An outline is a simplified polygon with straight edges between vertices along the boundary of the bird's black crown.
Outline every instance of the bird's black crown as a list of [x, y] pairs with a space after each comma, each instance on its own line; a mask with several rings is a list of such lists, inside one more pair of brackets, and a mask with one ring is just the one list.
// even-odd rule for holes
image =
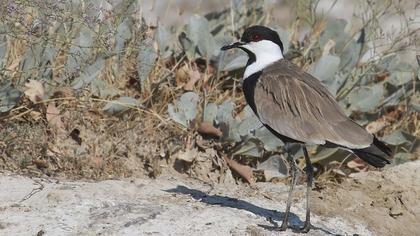
[[267, 27], [263, 26], [255, 25], [257, 26], [252, 26], [246, 29], [241, 38], [241, 41], [245, 43], [256, 42], [262, 40], [269, 40], [277, 44], [281, 49], [283, 52], [283, 45], [277, 32]]

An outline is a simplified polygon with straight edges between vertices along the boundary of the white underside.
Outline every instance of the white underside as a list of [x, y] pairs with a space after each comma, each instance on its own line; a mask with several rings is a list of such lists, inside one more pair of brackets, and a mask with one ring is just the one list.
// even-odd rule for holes
[[284, 58], [280, 47], [276, 44], [269, 40], [260, 40], [262, 41], [248, 43], [247, 45], [240, 46], [252, 52], [256, 56], [256, 61], [246, 67], [243, 78], [245, 79], [249, 77], [249, 76], [262, 70], [271, 64], [279, 60]]

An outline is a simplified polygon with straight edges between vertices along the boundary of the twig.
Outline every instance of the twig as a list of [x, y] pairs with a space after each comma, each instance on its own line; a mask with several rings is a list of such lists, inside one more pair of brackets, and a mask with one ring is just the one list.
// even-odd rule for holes
[[35, 188], [32, 189], [30, 193], [26, 195], [23, 199], [19, 201], [19, 203], [23, 203], [22, 202], [27, 200], [39, 192], [41, 192], [44, 188], [45, 187], [38, 179], [37, 181], [36, 179], [35, 184], [39, 185], [39, 187]]

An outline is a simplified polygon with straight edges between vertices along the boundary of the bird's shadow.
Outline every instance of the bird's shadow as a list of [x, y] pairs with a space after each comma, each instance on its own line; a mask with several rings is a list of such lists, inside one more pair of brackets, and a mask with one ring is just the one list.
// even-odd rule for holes
[[[274, 210], [267, 209], [253, 204], [246, 201], [230, 197], [217, 195], [210, 195], [206, 193], [199, 190], [193, 189], [183, 186], [178, 185], [177, 187], [172, 189], [164, 190], [165, 192], [182, 194], [189, 195], [193, 198], [207, 204], [212, 205], [216, 205], [238, 209], [247, 211], [259, 216], [266, 218], [272, 225], [265, 225], [259, 224], [258, 226], [271, 231], [276, 231], [280, 228], [277, 222], [280, 222], [284, 217], [284, 212], [281, 212]], [[295, 214], [290, 212], [289, 215], [289, 224], [292, 225], [292, 230], [296, 230], [303, 225], [303, 221]], [[334, 235], [338, 235], [331, 232], [325, 229], [313, 226], [310, 227], [315, 230], [319, 230], [327, 234]]]

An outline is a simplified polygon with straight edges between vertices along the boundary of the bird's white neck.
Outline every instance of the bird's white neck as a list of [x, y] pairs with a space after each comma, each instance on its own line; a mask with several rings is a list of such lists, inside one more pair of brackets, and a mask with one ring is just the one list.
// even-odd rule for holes
[[284, 58], [281, 49], [278, 45], [273, 42], [269, 40], [260, 40], [262, 41], [248, 43], [247, 45], [240, 46], [252, 52], [255, 56], [255, 61], [246, 67], [243, 78], [245, 79], [253, 74], [263, 70], [265, 68], [271, 64]]

